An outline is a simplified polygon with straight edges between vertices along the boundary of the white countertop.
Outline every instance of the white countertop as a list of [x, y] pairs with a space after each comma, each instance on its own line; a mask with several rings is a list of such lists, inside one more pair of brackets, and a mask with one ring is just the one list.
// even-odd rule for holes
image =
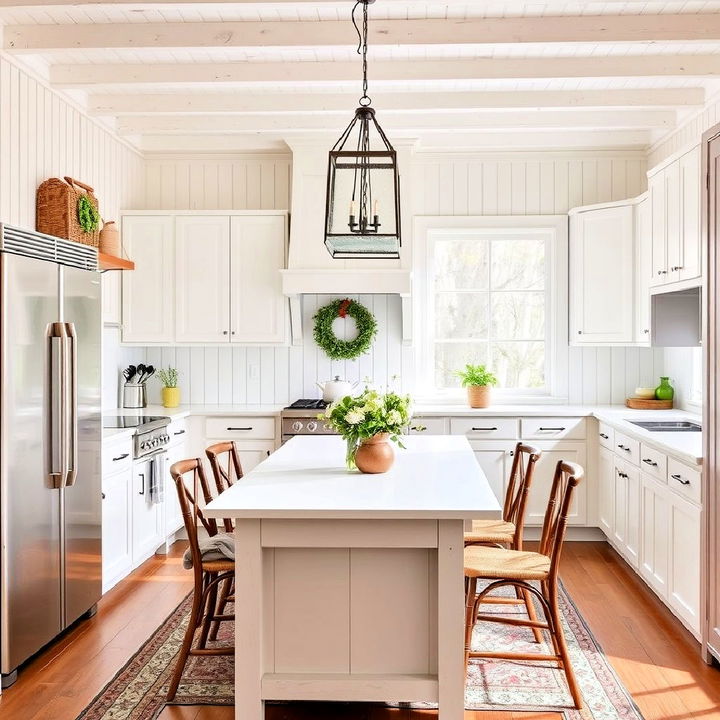
[[462, 436], [412, 436], [402, 439], [407, 449], [395, 448], [396, 461], [387, 473], [372, 475], [347, 470], [345, 464], [345, 442], [338, 437], [299, 436], [292, 439], [206, 507], [204, 512], [211, 517], [276, 518], [447, 519], [496, 518], [500, 516], [500, 506], [475, 458], [467, 439]]
[[123, 437], [128, 438], [132, 437], [134, 433], [134, 428], [103, 428], [102, 433], [103, 441], [110, 440], [115, 440], [119, 439]]
[[634, 424], [629, 420], [661, 421], [687, 420], [701, 424], [702, 419], [699, 415], [680, 410], [653, 411], [643, 410], [635, 410], [613, 406], [593, 409], [593, 415], [600, 420], [625, 433], [639, 439], [644, 443], [651, 445], [664, 452], [670, 453], [679, 459], [692, 464], [702, 464], [703, 456], [702, 432], [653, 432]]

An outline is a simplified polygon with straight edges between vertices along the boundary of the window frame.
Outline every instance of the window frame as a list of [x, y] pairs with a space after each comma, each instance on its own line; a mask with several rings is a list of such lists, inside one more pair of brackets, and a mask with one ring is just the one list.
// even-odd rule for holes
[[435, 387], [434, 348], [434, 312], [435, 296], [433, 272], [433, 260], [436, 238], [448, 236], [534, 234], [545, 238], [545, 288], [546, 306], [545, 329], [545, 387], [536, 389], [495, 389], [494, 394], [498, 401], [509, 404], [556, 401], [567, 401], [567, 373], [562, 370], [563, 365], [560, 348], [567, 348], [568, 320], [567, 306], [568, 292], [568, 220], [566, 215], [554, 216], [421, 216], [415, 218], [413, 278], [414, 292], [414, 332], [417, 339], [417, 394], [429, 401], [459, 403], [466, 399], [462, 388], [443, 389]]

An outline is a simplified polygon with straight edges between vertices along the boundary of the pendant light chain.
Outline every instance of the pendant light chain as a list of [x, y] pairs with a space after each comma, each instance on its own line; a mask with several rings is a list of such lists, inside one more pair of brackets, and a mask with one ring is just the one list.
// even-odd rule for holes
[[[368, 45], [367, 41], [368, 29], [368, 2], [361, 0], [357, 0], [352, 12], [352, 21], [358, 35], [358, 43], [357, 54], [362, 54], [363, 90], [363, 94], [359, 100], [360, 106], [369, 106], [372, 102], [367, 93], [368, 88], [367, 71], [367, 57]], [[355, 18], [355, 11], [359, 5], [363, 6], [362, 32], [359, 28]]]

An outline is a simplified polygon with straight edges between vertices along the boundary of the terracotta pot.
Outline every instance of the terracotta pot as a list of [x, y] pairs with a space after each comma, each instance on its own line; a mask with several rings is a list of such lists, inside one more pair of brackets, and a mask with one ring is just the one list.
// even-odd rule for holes
[[355, 462], [357, 467], [361, 472], [371, 474], [384, 473], [391, 467], [394, 461], [394, 453], [393, 449], [388, 441], [389, 433], [380, 433], [362, 442], [358, 448], [355, 455]]
[[491, 390], [489, 386], [475, 386], [467, 386], [468, 402], [471, 408], [484, 408], [489, 407], [491, 398], [490, 396]]
[[105, 222], [99, 236], [99, 251], [116, 257], [121, 257], [120, 234], [114, 221]]

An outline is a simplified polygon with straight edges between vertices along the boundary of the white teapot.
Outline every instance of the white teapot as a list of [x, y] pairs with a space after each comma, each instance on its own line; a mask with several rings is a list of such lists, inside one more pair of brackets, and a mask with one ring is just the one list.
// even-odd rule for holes
[[315, 383], [323, 394], [322, 398], [325, 402], [330, 403], [334, 402], [352, 393], [358, 386], [358, 382], [352, 383], [348, 381], [341, 380], [339, 376], [335, 376], [333, 380], [326, 381], [323, 383]]

